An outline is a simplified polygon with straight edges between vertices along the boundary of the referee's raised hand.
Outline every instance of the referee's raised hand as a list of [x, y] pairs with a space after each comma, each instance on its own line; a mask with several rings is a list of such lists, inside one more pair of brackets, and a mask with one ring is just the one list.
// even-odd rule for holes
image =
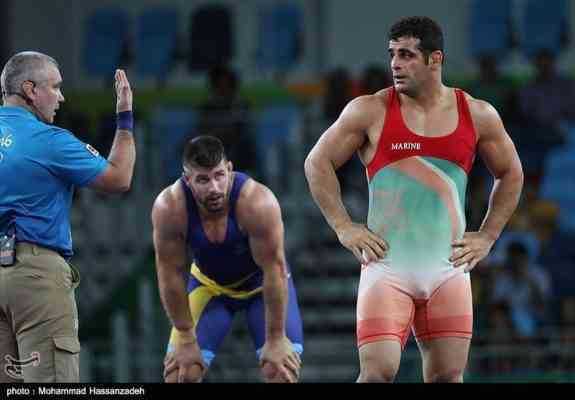
[[115, 73], [115, 88], [117, 100], [116, 112], [132, 111], [132, 91], [128, 80], [125, 71], [121, 69], [117, 69]]

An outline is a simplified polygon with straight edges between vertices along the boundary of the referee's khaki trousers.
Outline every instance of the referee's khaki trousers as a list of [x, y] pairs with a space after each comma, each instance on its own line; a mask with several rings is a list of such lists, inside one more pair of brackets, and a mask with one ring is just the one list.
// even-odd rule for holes
[[77, 309], [74, 292], [80, 281], [78, 271], [64, 260], [57, 252], [30, 243], [17, 243], [17, 262], [11, 267], [0, 267], [0, 382], [79, 382], [79, 358], [80, 346], [78, 338], [78, 324]]

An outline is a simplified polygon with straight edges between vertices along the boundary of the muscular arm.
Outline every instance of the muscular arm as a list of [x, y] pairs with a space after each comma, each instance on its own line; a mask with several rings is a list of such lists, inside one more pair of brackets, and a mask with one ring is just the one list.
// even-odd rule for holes
[[285, 334], [285, 325], [288, 294], [287, 287], [287, 269], [284, 251], [284, 230], [280, 207], [274, 195], [267, 187], [251, 181], [248, 196], [242, 199], [240, 222], [248, 235], [253, 259], [263, 271], [263, 295], [265, 306], [266, 341], [282, 339]]
[[153, 236], [156, 266], [160, 296], [165, 310], [174, 327], [182, 334], [183, 332], [194, 340], [193, 326], [191, 314], [189, 307], [184, 278], [187, 259], [185, 240], [185, 228], [179, 215], [173, 212], [175, 208], [175, 201], [168, 188], [158, 196], [152, 210]]
[[124, 192], [129, 190], [131, 183], [135, 161], [135, 147], [133, 135], [130, 131], [117, 129], [108, 158], [108, 165], [105, 171], [97, 177], [91, 185], [92, 188], [106, 192]]
[[496, 110], [490, 104], [477, 100], [473, 110], [473, 116], [479, 136], [478, 145], [478, 151], [487, 167], [495, 179], [491, 193], [487, 212], [479, 232], [485, 232], [493, 241], [498, 238], [518, 204], [523, 184], [523, 173], [521, 163], [513, 143], [508, 135]]
[[312, 196], [329, 224], [336, 233], [341, 244], [352, 252], [361, 263], [368, 263], [383, 257], [387, 248], [387, 244], [384, 240], [368, 230], [366, 226], [353, 223], [342, 201], [341, 190], [335, 171], [353, 156], [354, 152], [362, 148], [368, 139], [368, 131], [384, 110], [379, 99], [374, 96], [364, 96], [355, 99], [347, 105], [338, 119], [332, 126], [325, 131], [311, 151], [305, 161], [305, 173]]
[[312, 196], [332, 229], [337, 232], [341, 226], [351, 223], [351, 219], [342, 201], [341, 190], [336, 174], [336, 170], [349, 160], [353, 155], [364, 143], [367, 137], [366, 132], [370, 124], [368, 113], [363, 112], [366, 107], [370, 107], [369, 101], [364, 96], [353, 100], [347, 105], [338, 119], [322, 135], [305, 160], [305, 173]]

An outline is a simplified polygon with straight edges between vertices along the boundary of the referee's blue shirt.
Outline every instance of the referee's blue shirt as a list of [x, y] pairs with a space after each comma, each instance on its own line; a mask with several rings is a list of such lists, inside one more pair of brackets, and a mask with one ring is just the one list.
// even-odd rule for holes
[[74, 187], [89, 185], [107, 166], [107, 160], [100, 156], [95, 149], [79, 140], [69, 131], [42, 122], [33, 114], [23, 107], [0, 107], [0, 219], [12, 218], [15, 223], [18, 241], [30, 242], [58, 251], [63, 257], [69, 257], [73, 254], [70, 224], [70, 211]]

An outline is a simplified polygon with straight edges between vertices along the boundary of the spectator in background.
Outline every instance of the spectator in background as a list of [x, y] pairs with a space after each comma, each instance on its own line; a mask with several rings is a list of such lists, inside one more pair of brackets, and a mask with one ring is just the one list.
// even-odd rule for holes
[[559, 124], [564, 121], [575, 122], [575, 99], [572, 95], [575, 90], [575, 81], [557, 71], [556, 64], [556, 56], [550, 51], [543, 49], [534, 57], [533, 62], [536, 71], [535, 80], [520, 90], [520, 104], [524, 116], [544, 130], [549, 141], [554, 140], [561, 144], [564, 138]]
[[516, 337], [516, 331], [512, 322], [511, 313], [509, 306], [507, 302], [494, 302], [488, 307], [489, 311], [488, 326], [488, 333], [486, 336], [488, 343], [492, 345], [505, 345], [513, 342]]
[[259, 176], [257, 169], [255, 141], [253, 137], [251, 121], [252, 117], [249, 103], [239, 95], [240, 80], [237, 74], [230, 68], [226, 66], [216, 66], [211, 68], [208, 75], [209, 81], [209, 95], [206, 101], [199, 105], [198, 133], [215, 136], [223, 142], [226, 152], [230, 159], [234, 160], [234, 168], [245, 171], [250, 174]]
[[360, 83], [359, 87], [360, 95], [369, 95], [373, 94], [386, 87], [391, 86], [392, 82], [390, 74], [388, 70], [385, 67], [375, 64], [370, 65], [364, 70], [360, 79]]
[[511, 313], [508, 303], [504, 302], [496, 302], [489, 305], [487, 309], [487, 329], [485, 335], [479, 338], [478, 345], [489, 346], [500, 350], [491, 357], [483, 357], [480, 362], [480, 367], [483, 373], [491, 374], [496, 373], [508, 373], [512, 371], [515, 363], [514, 358], [502, 350], [508, 345], [514, 342], [517, 337], [517, 333], [512, 322]]
[[533, 338], [547, 321], [545, 313], [548, 300], [551, 293], [551, 282], [549, 274], [539, 266], [530, 262], [527, 248], [521, 242], [511, 242], [507, 249], [507, 256], [502, 268], [496, 277], [491, 300], [495, 303], [502, 302], [508, 304], [514, 328], [521, 338]]
[[551, 51], [543, 49], [531, 60], [536, 71], [534, 80], [521, 89], [517, 99], [523, 127], [522, 131], [519, 136], [523, 136], [517, 142], [520, 149], [524, 149], [523, 153], [529, 153], [533, 158], [538, 157], [538, 163], [537, 167], [542, 168], [544, 159], [549, 150], [566, 143], [566, 133], [564, 129], [564, 123], [575, 123], [575, 99], [572, 95], [575, 91], [575, 81], [570, 78], [559, 73], [556, 67], [556, 57]]
[[[478, 75], [464, 89], [477, 98], [482, 99], [490, 103], [498, 110], [510, 136], [514, 139], [514, 124], [510, 124], [509, 113], [507, 109], [509, 105], [514, 92], [513, 81], [508, 77], [501, 73], [496, 57], [489, 54], [485, 54], [477, 57]], [[483, 217], [488, 204], [490, 188], [491, 176], [485, 165], [476, 162], [469, 177], [469, 190], [472, 195], [468, 196], [467, 213], [468, 217], [468, 225], [473, 228], [479, 228], [483, 220]]]
[[337, 68], [332, 71], [326, 76], [325, 83], [325, 89], [323, 97], [323, 111], [322, 116], [328, 125], [332, 123], [336, 120], [347, 103], [352, 100], [354, 96], [353, 91], [353, 81], [348, 71], [343, 68]]
[[502, 75], [500, 72], [496, 57], [487, 54], [479, 57], [477, 61], [478, 67], [478, 75], [477, 79], [473, 80], [466, 89], [475, 96], [483, 99], [491, 103], [501, 114], [505, 123], [507, 122], [504, 118], [506, 114], [506, 109], [509, 103], [509, 99], [512, 95], [514, 89], [512, 80], [506, 76]]
[[559, 209], [558, 205], [552, 201], [540, 198], [538, 194], [539, 190], [539, 185], [535, 182], [528, 181], [524, 186], [523, 196], [514, 214], [509, 221], [508, 229], [511, 231], [524, 232], [532, 232], [536, 236], [540, 243], [542, 248], [546, 248], [553, 237], [558, 225]]

